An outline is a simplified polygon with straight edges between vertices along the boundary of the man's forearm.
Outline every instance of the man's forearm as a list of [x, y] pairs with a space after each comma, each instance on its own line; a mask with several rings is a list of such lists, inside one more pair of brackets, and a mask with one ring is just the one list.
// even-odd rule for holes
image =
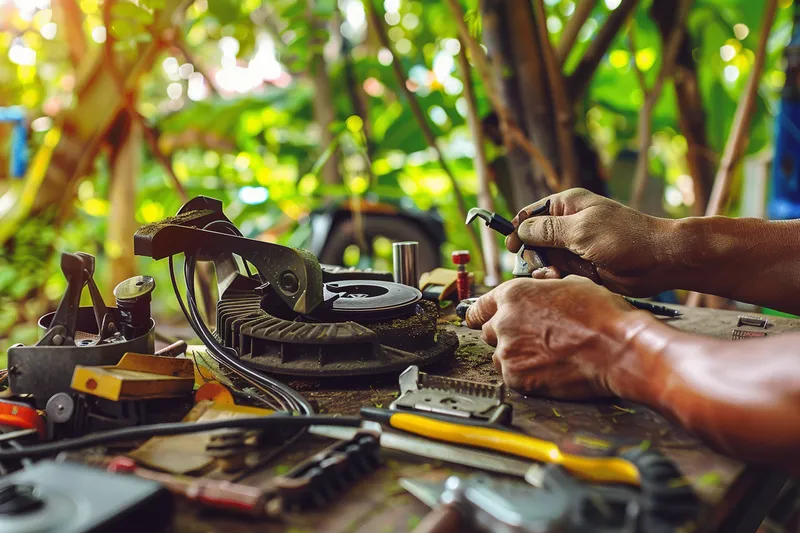
[[674, 221], [673, 231], [665, 236], [665, 246], [675, 266], [673, 283], [675, 288], [700, 291], [793, 313], [800, 314], [800, 221], [768, 221], [751, 218], [738, 219], [722, 217], [697, 218], [693, 217]]
[[796, 334], [742, 342], [722, 341], [681, 332], [647, 315], [638, 312], [629, 314], [620, 324], [620, 333], [625, 339], [627, 347], [618, 364], [609, 372], [609, 387], [616, 393], [649, 406], [673, 417], [685, 427], [729, 454], [747, 461], [777, 464], [796, 471], [800, 465], [800, 356], [800, 340]]

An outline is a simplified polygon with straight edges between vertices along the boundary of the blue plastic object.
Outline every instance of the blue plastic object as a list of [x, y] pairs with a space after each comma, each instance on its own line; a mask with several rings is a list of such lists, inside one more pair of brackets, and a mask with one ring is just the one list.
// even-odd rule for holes
[[27, 137], [26, 117], [24, 109], [18, 106], [1, 108], [0, 106], [0, 123], [7, 122], [12, 123], [12, 128], [10, 152], [9, 171], [10, 175], [15, 178], [21, 178], [25, 175], [28, 166], [29, 156]]
[[775, 152], [772, 166], [770, 195], [767, 207], [767, 211], [769, 219], [800, 219], [800, 77], [800, 23], [800, 7], [795, 3], [794, 28], [792, 38], [785, 51], [787, 61], [785, 86], [783, 90], [778, 115], [775, 122]]
[[772, 167], [770, 199], [768, 205], [768, 215], [770, 219], [778, 219], [783, 220], [800, 218], [800, 101], [790, 101], [784, 98], [780, 104], [780, 109], [776, 122], [775, 145], [775, 155]]

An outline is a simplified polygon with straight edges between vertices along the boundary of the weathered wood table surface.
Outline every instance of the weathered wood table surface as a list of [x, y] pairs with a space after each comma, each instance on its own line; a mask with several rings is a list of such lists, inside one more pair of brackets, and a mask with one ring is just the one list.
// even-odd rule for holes
[[[511, 394], [514, 411], [514, 426], [532, 436], [558, 441], [579, 433], [628, 441], [634, 443], [645, 441], [674, 459], [709, 508], [708, 517], [701, 531], [753, 531], [764, 516], [786, 478], [782, 473], [767, 468], [743, 464], [716, 453], [692, 436], [649, 409], [620, 400], [596, 403], [562, 402]], [[403, 454], [387, 453], [386, 465], [359, 483], [326, 508], [287, 518], [284, 522], [254, 521], [210, 513], [184, 502], [180, 502], [173, 529], [176, 533], [303, 532], [336, 533], [389, 533], [410, 531], [429, 510], [398, 486], [398, 479], [402, 477], [441, 479], [454, 472], [468, 473], [466, 469], [440, 463], [432, 464]], [[398, 389], [396, 376], [329, 383], [291, 383], [326, 413], [356, 414], [362, 406], [388, 406], [396, 396]], [[481, 341], [478, 332], [451, 323], [444, 326], [459, 333], [460, 345], [455, 356], [426, 369], [430, 373], [481, 381], [497, 382], [499, 378], [491, 361], [492, 348]], [[683, 317], [668, 320], [670, 324], [683, 330], [729, 339], [740, 312], [682, 308]], [[307, 435], [292, 452], [276, 459], [274, 464], [247, 479], [248, 484], [257, 485], [333, 442], [327, 439]], [[800, 320], [770, 317], [769, 335], [800, 330]]]

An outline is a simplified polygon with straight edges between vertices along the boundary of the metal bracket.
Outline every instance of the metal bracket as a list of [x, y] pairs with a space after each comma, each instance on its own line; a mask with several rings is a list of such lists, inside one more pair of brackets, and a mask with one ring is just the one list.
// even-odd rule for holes
[[[263, 282], [268, 282], [273, 286], [278, 297], [294, 312], [308, 314], [323, 302], [322, 270], [318, 261], [310, 252], [276, 244], [258, 241], [232, 234], [204, 229], [214, 222], [231, 222], [223, 213], [221, 201], [205, 197], [197, 197], [186, 204], [176, 216], [139, 228], [134, 237], [134, 251], [136, 255], [147, 256], [157, 260], [182, 253], [201, 255], [211, 253], [216, 259], [216, 263], [228, 261], [230, 254], [237, 254], [256, 268]], [[224, 276], [228, 285], [232, 282], [227, 271]]]
[[512, 410], [510, 405], [505, 402], [505, 387], [502, 383], [497, 385], [432, 375], [420, 371], [417, 366], [411, 365], [399, 377], [401, 396], [391, 404], [390, 408], [398, 410], [416, 410], [463, 418], [474, 418], [493, 423], [508, 424], [511, 420]]

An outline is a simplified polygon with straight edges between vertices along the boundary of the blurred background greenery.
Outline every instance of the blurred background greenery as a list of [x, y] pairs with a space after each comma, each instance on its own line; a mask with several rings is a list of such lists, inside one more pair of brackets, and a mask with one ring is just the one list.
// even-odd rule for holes
[[[153, 275], [157, 282], [154, 309], [161, 324], [180, 321], [165, 263], [132, 257], [132, 233], [139, 226], [174, 214], [187, 196], [205, 195], [221, 199], [228, 215], [247, 236], [296, 245], [306, 243], [311, 227], [303, 221], [313, 209], [341, 200], [380, 201], [437, 210], [445, 223], [446, 241], [441, 250], [443, 264], [453, 249], [478, 250], [463, 225], [457, 192], [469, 208], [477, 203], [476, 141], [466, 118], [473, 103], [482, 119], [491, 194], [498, 212], [511, 215], [526, 200], [502, 184], [513, 171], [497, 133], [496, 109], [470, 53], [471, 82], [457, 65], [465, 42], [450, 0], [194, 0], [0, 0], [0, 107], [18, 106], [25, 112], [31, 158], [25, 177], [15, 178], [7, 172], [14, 147], [11, 127], [0, 123], [0, 348], [37, 339], [35, 320], [56, 304], [66, 286], [57, 262], [61, 251], [85, 251], [98, 257], [97, 280], [109, 302], [114, 283], [138, 272]], [[682, 3], [670, 0], [543, 0], [544, 18], [536, 16], [563, 62], [563, 72], [586, 76], [585, 88], [576, 75], [562, 78], [571, 99], [579, 184], [598, 183], [612, 196], [627, 202], [641, 142], [636, 133], [648, 88], [657, 84], [665, 61], [665, 40], [679, 24], [686, 30], [678, 57], [653, 108], [646, 159], [648, 180], [641, 207], [653, 213], [674, 217], [701, 214], [740, 99], [755, 62], [765, 4], [751, 0], [694, 0], [683, 22], [676, 20]], [[499, 51], [515, 49], [521, 22], [533, 24], [531, 4], [520, 0], [462, 0], [463, 18], [472, 38], [486, 46], [501, 85], [519, 73], [518, 95], [503, 94], [511, 115], [535, 145], [546, 146], [549, 139], [527, 123], [526, 93], [525, 75], [512, 70], [526, 55], [499, 60]], [[736, 173], [729, 213], [756, 214], [741, 200], [750, 169], [760, 166], [769, 152], [779, 93], [785, 81], [781, 55], [791, 35], [791, 0], [782, 0], [769, 36], [746, 151], [750, 163]], [[390, 241], [378, 237], [370, 245], [373, 268], [390, 267]], [[450, 173], [446, 173], [420, 127], [421, 117], [429, 125]], [[366, 266], [358, 246], [347, 247], [344, 263]], [[597, 50], [604, 30], [625, 10], [606, 47]], [[401, 82], [418, 103], [424, 115], [416, 116]], [[465, 82], [475, 86], [474, 103], [465, 95]], [[575, 33], [573, 46], [563, 48], [565, 32]], [[542, 148], [558, 172], [564, 163]], [[578, 32], [570, 21], [587, 9]], [[553, 113], [551, 102], [539, 101], [545, 112]], [[596, 65], [585, 65], [590, 54], [598, 54]], [[398, 62], [408, 79], [398, 78]]]

